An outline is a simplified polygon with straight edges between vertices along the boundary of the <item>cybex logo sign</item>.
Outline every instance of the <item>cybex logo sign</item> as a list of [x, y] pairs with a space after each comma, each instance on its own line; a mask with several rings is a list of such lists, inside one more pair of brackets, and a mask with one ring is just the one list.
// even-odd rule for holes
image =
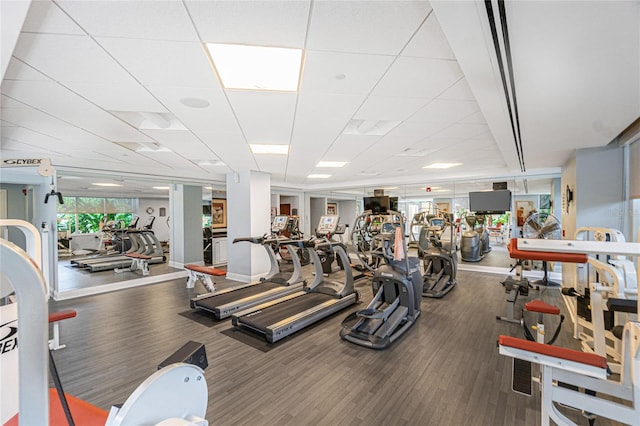
[[36, 166], [42, 164], [42, 159], [5, 159], [4, 161], [3, 159], [3, 164], [8, 165], [17, 165], [32, 166]]
[[17, 333], [18, 331], [17, 324], [17, 320], [14, 320], [7, 323], [0, 325], [0, 355], [17, 349], [18, 345]]

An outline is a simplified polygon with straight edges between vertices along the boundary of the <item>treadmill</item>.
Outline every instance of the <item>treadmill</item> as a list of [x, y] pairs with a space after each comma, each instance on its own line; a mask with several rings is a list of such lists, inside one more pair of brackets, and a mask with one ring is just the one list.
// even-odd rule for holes
[[323, 236], [322, 240], [310, 241], [292, 241], [284, 243], [307, 247], [314, 265], [315, 273], [315, 279], [309, 286], [300, 291], [279, 299], [262, 304], [246, 310], [235, 313], [232, 317], [232, 322], [234, 326], [242, 327], [262, 334], [269, 343], [273, 343], [357, 302], [359, 294], [354, 290], [353, 278], [351, 268], [345, 268], [343, 281], [333, 281], [323, 275], [322, 265], [316, 249], [327, 250], [334, 250], [345, 265], [349, 264], [347, 253], [338, 241], [330, 241], [330, 236], [334, 234], [340, 217], [333, 215], [322, 216], [318, 227], [317, 234]]
[[[302, 290], [305, 283], [302, 276], [301, 263], [296, 251], [291, 246], [287, 246], [295, 269], [290, 274], [284, 274], [280, 271], [275, 251], [279, 245], [292, 240], [278, 238], [250, 237], [234, 239], [233, 243], [244, 242], [250, 242], [254, 244], [261, 244], [266, 250], [270, 260], [270, 269], [266, 276], [260, 278], [258, 282], [233, 288], [206, 293], [191, 299], [190, 304], [191, 309], [201, 309], [212, 313], [216, 319], [223, 319], [229, 317], [235, 312], [249, 308]], [[272, 234], [277, 235], [279, 231], [287, 225], [287, 216], [276, 216], [272, 223]]]

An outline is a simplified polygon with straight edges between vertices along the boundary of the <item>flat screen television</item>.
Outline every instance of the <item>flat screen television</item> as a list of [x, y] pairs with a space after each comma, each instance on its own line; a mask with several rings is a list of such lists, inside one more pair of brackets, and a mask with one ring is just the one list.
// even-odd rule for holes
[[211, 205], [209, 204], [205, 205], [203, 205], [203, 215], [207, 215], [210, 216], [211, 214]]
[[390, 208], [390, 200], [388, 196], [381, 196], [377, 197], [364, 197], [364, 210], [370, 210], [374, 213], [386, 213]]
[[469, 210], [476, 213], [495, 214], [500, 214], [511, 210], [511, 190], [496, 190], [498, 191], [474, 192], [469, 192]]
[[391, 197], [389, 198], [390, 202], [390, 210], [393, 211], [398, 211], [398, 197]]

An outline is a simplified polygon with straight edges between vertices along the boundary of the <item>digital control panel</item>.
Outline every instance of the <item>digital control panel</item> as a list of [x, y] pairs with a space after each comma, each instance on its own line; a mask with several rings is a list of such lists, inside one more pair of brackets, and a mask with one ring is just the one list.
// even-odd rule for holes
[[327, 215], [321, 217], [317, 230], [317, 233], [321, 235], [334, 234], [339, 222], [339, 216], [335, 215]]
[[279, 232], [284, 231], [287, 225], [288, 220], [288, 216], [286, 215], [278, 215], [273, 218], [271, 226], [271, 231], [276, 233]]

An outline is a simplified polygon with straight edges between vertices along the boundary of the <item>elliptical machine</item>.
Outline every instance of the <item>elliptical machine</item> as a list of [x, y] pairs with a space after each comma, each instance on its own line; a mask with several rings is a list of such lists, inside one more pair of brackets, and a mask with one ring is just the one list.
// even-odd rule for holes
[[[422, 279], [419, 269], [420, 259], [406, 256], [407, 250], [403, 233], [404, 225], [401, 214], [390, 210], [386, 217], [389, 222], [382, 224], [381, 231], [373, 236], [370, 243], [375, 247], [371, 254], [384, 260], [384, 264], [375, 269], [372, 280], [373, 299], [367, 307], [350, 315], [343, 321], [340, 335], [343, 339], [362, 346], [377, 349], [383, 349], [389, 346], [408, 330], [413, 325], [420, 314]], [[371, 211], [366, 211], [356, 219], [355, 233], [358, 223], [372, 223], [363, 217], [374, 215]]]
[[480, 234], [474, 229], [477, 222], [477, 216], [466, 216], [465, 219], [470, 228], [470, 229], [463, 232], [462, 235], [460, 247], [461, 255], [462, 260], [468, 262], [478, 262], [482, 260], [484, 256]]
[[476, 222], [479, 227], [478, 234], [479, 232], [482, 249], [482, 253], [483, 255], [490, 252], [492, 249], [490, 245], [490, 235], [488, 230], [485, 224], [485, 215], [476, 214]]
[[422, 296], [433, 298], [441, 298], [454, 288], [456, 284], [457, 266], [457, 254], [454, 248], [455, 246], [455, 225], [446, 214], [445, 219], [446, 227], [452, 227], [451, 232], [446, 235], [451, 236], [451, 241], [444, 245], [442, 239], [444, 234], [440, 226], [431, 226], [426, 228], [428, 233], [430, 242], [429, 246], [422, 254], [424, 269], [423, 279]]

